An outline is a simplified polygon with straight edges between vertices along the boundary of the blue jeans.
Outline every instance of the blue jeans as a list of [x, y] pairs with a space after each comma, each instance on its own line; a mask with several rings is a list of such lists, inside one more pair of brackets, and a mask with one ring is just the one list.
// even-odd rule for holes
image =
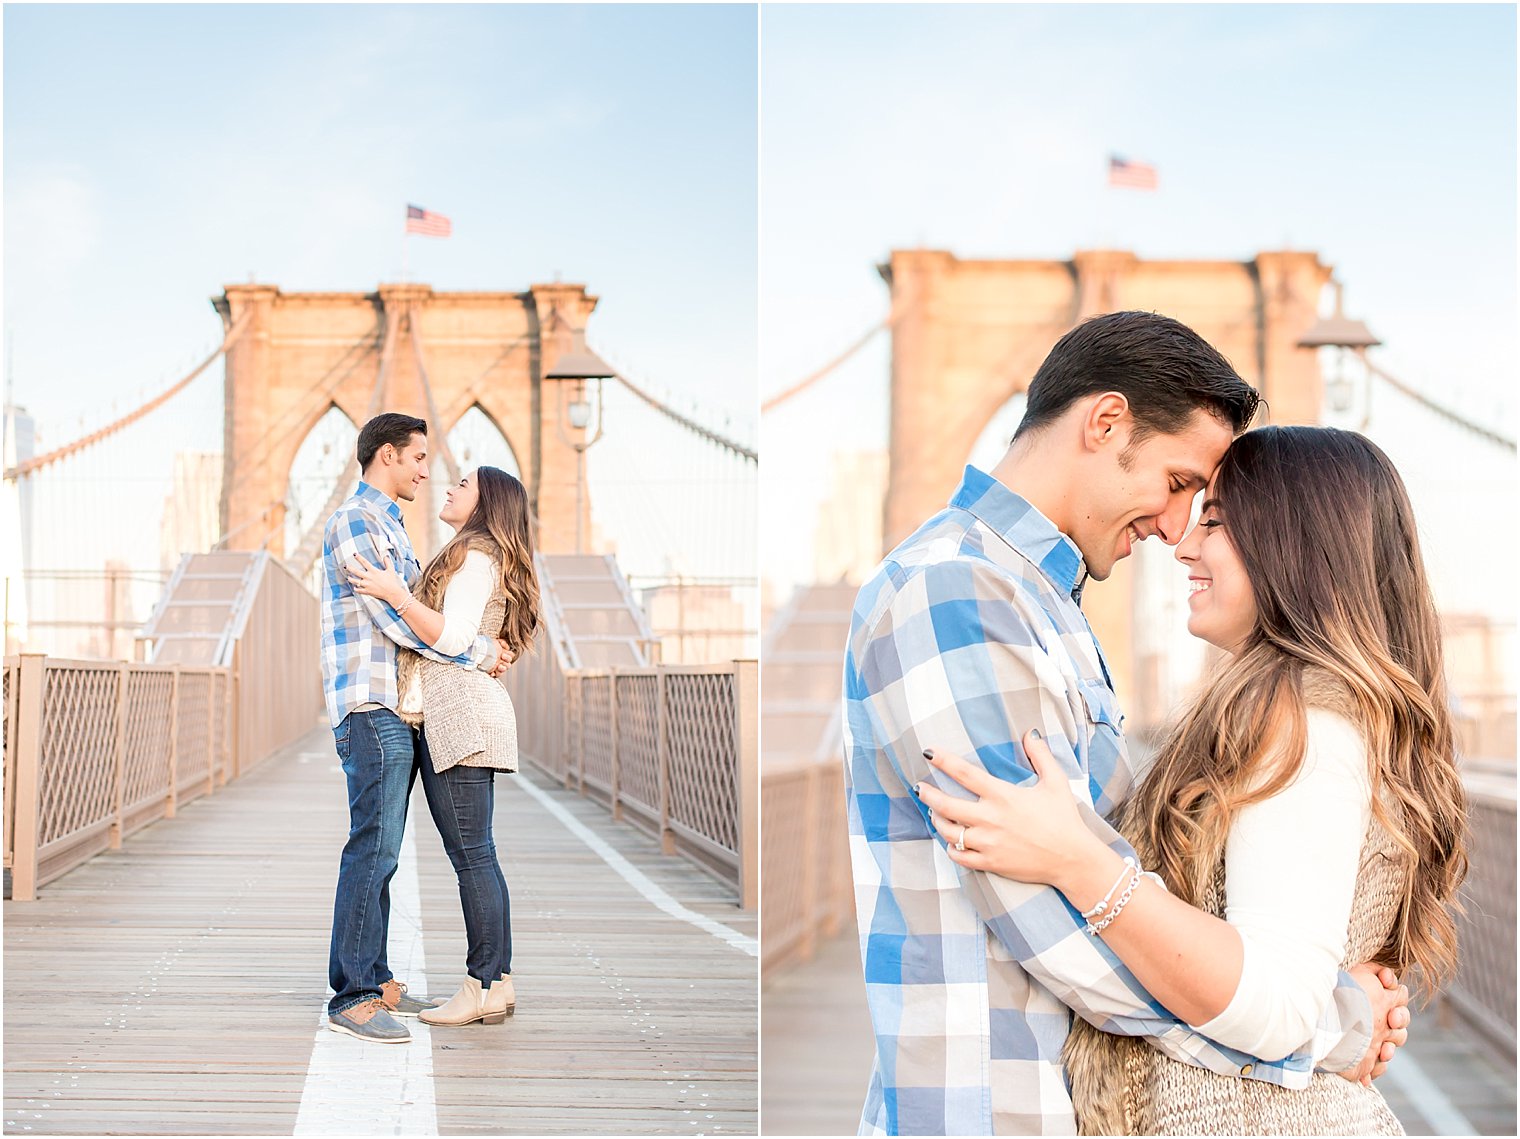
[[440, 773], [434, 772], [423, 730], [417, 749], [427, 803], [457, 877], [467, 936], [467, 972], [486, 988], [511, 970], [511, 938], [508, 888], [498, 860], [492, 832], [495, 770], [459, 764]]
[[337, 886], [330, 953], [329, 981], [334, 993], [328, 1007], [333, 1014], [380, 994], [380, 985], [392, 978], [386, 957], [390, 903], [389, 885], [397, 867], [410, 793], [416, 774], [416, 732], [389, 709], [350, 713], [335, 730], [336, 747], [347, 781], [351, 829], [342, 853]]

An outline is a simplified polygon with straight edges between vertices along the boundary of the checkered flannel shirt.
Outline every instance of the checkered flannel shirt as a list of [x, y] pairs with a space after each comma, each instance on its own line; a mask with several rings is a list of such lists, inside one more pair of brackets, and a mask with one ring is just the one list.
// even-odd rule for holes
[[1074, 1134], [1075, 1120], [1060, 1056], [1074, 1012], [1107, 1032], [1144, 1036], [1167, 1055], [1214, 1071], [1302, 1089], [1316, 1066], [1338, 1071], [1360, 1061], [1370, 1043], [1370, 1008], [1359, 986], [1344, 972], [1328, 1011], [1305, 1049], [1277, 1062], [1262, 1061], [1209, 1040], [1176, 1019], [1152, 998], [1058, 891], [955, 866], [911, 787], [924, 779], [953, 794], [969, 795], [926, 763], [921, 750], [930, 746], [958, 753], [995, 775], [1019, 783], [1032, 777], [1018, 740], [1030, 727], [1041, 727], [1087, 822], [1115, 851], [1134, 853], [1104, 819], [1128, 791], [1132, 777], [1107, 665], [1079, 605], [1085, 568], [1077, 547], [1024, 499], [970, 466], [950, 503], [888, 556], [857, 596], [845, 665], [844, 715], [850, 835], [864, 974], [878, 1051], [861, 1122], [861, 1134]]
[[443, 657], [419, 639], [389, 605], [375, 597], [354, 593], [343, 569], [357, 554], [378, 568], [385, 558], [411, 588], [421, 573], [396, 502], [361, 480], [356, 491], [330, 518], [324, 534], [323, 560], [322, 657], [325, 695], [330, 722], [335, 729], [354, 708], [371, 701], [392, 709], [398, 708], [397, 646], [408, 647], [437, 660], [472, 668], [495, 657], [498, 650], [493, 638], [480, 634], [470, 650], [455, 657]]

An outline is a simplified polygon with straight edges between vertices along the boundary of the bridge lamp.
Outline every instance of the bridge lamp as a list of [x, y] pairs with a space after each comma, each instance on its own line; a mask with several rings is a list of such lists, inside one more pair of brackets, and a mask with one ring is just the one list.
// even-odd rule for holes
[[[602, 394], [603, 381], [617, 377], [615, 370], [585, 345], [583, 330], [572, 330], [569, 334], [569, 348], [559, 355], [553, 366], [544, 374], [543, 379], [559, 386], [561, 414], [556, 421], [557, 431], [561, 441], [573, 448], [577, 454], [576, 519], [576, 554], [584, 553], [584, 502], [586, 478], [585, 452], [602, 437], [604, 426]], [[593, 422], [593, 407], [587, 398], [586, 383], [596, 381], [595, 432], [588, 439], [584, 434]], [[566, 422], [583, 437], [578, 441], [571, 438], [565, 430]]]
[[[1335, 309], [1332, 316], [1319, 318], [1297, 343], [1300, 348], [1318, 349], [1327, 347], [1336, 349], [1334, 373], [1326, 382], [1326, 393], [1332, 408], [1339, 413], [1349, 411], [1354, 401], [1354, 384], [1345, 376], [1345, 358], [1349, 350], [1359, 356], [1368, 348], [1382, 344], [1364, 322], [1346, 317], [1343, 312], [1343, 291], [1341, 282], [1332, 279], [1335, 295]], [[1371, 372], [1367, 371], [1365, 377], [1367, 387], [1361, 428], [1365, 429], [1370, 419], [1371, 407]]]

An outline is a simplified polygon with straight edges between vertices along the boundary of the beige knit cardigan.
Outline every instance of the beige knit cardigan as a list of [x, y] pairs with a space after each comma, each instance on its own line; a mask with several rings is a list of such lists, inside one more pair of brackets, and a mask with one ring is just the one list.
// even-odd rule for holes
[[[421, 675], [422, 713], [399, 713], [404, 721], [423, 727], [434, 770], [438, 773], [457, 765], [484, 767], [513, 772], [519, 768], [514, 708], [503, 684], [479, 669], [467, 669], [429, 659], [409, 649], [401, 649], [398, 662], [398, 689], [403, 695], [409, 691], [413, 675]], [[496, 637], [501, 629], [507, 603], [500, 578], [500, 555], [493, 544], [472, 538], [469, 549], [485, 552], [493, 564], [493, 585], [476, 632]]]
[[[1172, 1059], [1138, 1038], [1104, 1033], [1076, 1017], [1062, 1056], [1070, 1081], [1080, 1135], [1404, 1135], [1404, 1131], [1378, 1091], [1331, 1074], [1315, 1072], [1307, 1089], [1291, 1090], [1265, 1082], [1222, 1075]], [[1385, 945], [1397, 916], [1410, 872], [1409, 860], [1374, 814], [1365, 837], [1342, 967], [1373, 959]], [[1202, 908], [1220, 918], [1225, 914], [1224, 864], [1221, 858]], [[1323, 684], [1305, 685], [1309, 704], [1344, 713], [1349, 709]], [[1115, 824], [1132, 842], [1140, 831], [1122, 807]], [[1136, 844], [1136, 852], [1146, 866], [1155, 864], [1154, 853]]]

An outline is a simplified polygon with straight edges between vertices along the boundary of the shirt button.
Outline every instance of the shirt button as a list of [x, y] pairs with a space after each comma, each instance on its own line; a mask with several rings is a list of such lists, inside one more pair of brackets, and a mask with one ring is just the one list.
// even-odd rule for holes
[[1251, 1064], [1246, 1064], [1241, 1069], [1241, 1076], [1248, 1076], [1252, 1071], [1254, 1066]]

